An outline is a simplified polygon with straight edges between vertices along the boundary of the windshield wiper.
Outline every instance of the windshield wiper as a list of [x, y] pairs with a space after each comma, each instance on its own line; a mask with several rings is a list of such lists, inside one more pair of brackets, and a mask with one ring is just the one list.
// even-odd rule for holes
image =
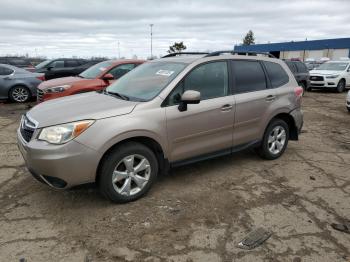
[[126, 96], [116, 92], [112, 92], [110, 91], [104, 90], [104, 93], [107, 94], [111, 95], [116, 96], [124, 100], [128, 100], [127, 101], [129, 100], [129, 97]]

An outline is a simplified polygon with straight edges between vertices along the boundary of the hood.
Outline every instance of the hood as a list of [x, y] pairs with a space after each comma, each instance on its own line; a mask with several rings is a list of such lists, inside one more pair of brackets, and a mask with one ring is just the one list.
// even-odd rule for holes
[[64, 85], [73, 84], [79, 82], [84, 82], [92, 79], [86, 79], [78, 77], [64, 77], [62, 78], [58, 78], [42, 82], [39, 86], [38, 88], [42, 90], [44, 90], [48, 88]]
[[342, 71], [325, 70], [324, 70], [311, 70], [310, 73], [310, 75], [331, 75], [340, 74]]
[[105, 118], [131, 113], [137, 104], [138, 102], [127, 101], [119, 99], [115, 97], [95, 92], [91, 92], [89, 93], [79, 94], [51, 100], [41, 103], [33, 107], [27, 114], [30, 117], [38, 122], [38, 128], [43, 127], [76, 121], [90, 119], [96, 119], [94, 120]]

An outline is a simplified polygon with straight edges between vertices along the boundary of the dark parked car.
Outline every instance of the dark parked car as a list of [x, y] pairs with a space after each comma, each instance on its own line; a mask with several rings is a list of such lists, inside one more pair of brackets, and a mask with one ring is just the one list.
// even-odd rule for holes
[[303, 89], [305, 91], [309, 89], [310, 83], [309, 77], [310, 77], [308, 68], [307, 67], [304, 63], [300, 61], [296, 61], [286, 60], [286, 63], [292, 72], [294, 76], [298, 83]]
[[95, 63], [99, 62], [98, 60], [94, 61], [90, 61], [82, 59], [60, 58], [62, 59], [47, 60], [37, 65], [36, 68], [35, 72], [42, 73], [46, 74], [45, 75], [45, 79], [48, 80], [56, 78], [64, 77], [80, 75], [79, 74], [84, 71]]
[[27, 102], [32, 96], [36, 96], [36, 91], [37, 87], [41, 82], [45, 80], [43, 74], [30, 72], [21, 68], [20, 68], [5, 64], [0, 64], [0, 99], [9, 99], [14, 102], [18, 102], [20, 103]]
[[25, 69], [32, 72], [36, 69], [35, 68], [31, 62], [30, 59], [22, 57], [0, 57], [0, 64], [6, 64], [11, 65], [16, 67]]

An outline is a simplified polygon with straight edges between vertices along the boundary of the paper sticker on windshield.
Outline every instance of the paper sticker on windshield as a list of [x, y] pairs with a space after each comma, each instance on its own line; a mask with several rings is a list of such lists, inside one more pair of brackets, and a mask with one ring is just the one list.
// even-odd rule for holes
[[164, 70], [160, 70], [155, 73], [158, 75], [167, 76], [167, 77], [171, 76], [174, 72], [175, 71]]

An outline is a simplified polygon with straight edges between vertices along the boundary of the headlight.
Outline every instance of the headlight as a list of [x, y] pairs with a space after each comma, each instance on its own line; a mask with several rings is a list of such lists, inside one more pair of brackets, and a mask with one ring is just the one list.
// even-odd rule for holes
[[72, 86], [70, 85], [61, 85], [63, 86], [58, 86], [49, 88], [47, 89], [47, 93], [57, 93], [62, 92], [70, 88]]
[[331, 76], [326, 76], [327, 79], [333, 79], [339, 77], [339, 75], [329, 75]]
[[63, 144], [77, 137], [89, 127], [93, 124], [94, 120], [85, 120], [83, 121], [75, 122], [71, 123], [54, 126], [43, 128], [39, 135], [38, 139], [41, 140], [46, 141], [52, 144]]

